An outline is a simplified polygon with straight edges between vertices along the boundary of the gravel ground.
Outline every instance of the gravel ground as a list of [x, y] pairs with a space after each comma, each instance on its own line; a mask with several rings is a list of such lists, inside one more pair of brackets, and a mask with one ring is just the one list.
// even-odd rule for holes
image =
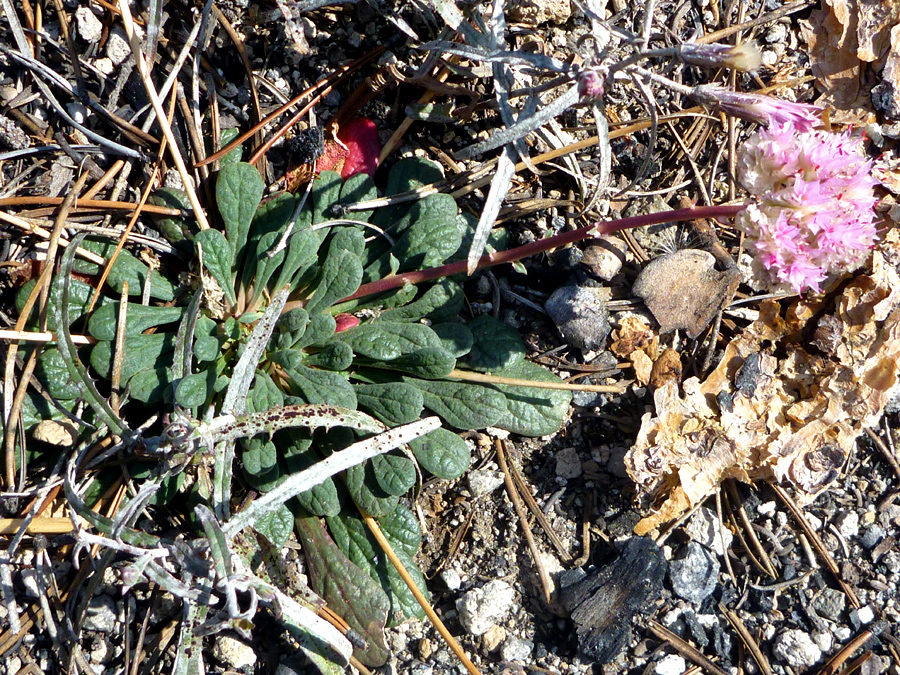
[[[802, 509], [806, 532], [779, 490], [769, 484], [730, 484], [673, 525], [649, 533], [661, 554], [655, 583], [617, 572], [642, 515], [624, 462], [645, 414], [653, 411], [652, 389], [632, 383], [621, 395], [578, 392], [563, 430], [549, 438], [526, 439], [491, 430], [466, 435], [473, 450], [473, 467], [458, 481], [427, 480], [415, 504], [425, 532], [420, 558], [436, 611], [477, 667], [484, 673], [684, 673], [694, 666], [716, 673], [850, 673], [850, 663], [864, 675], [900, 674], [900, 518], [897, 409], [887, 411], [873, 439], [863, 436], [832, 487]], [[623, 380], [619, 356], [610, 352], [610, 331], [621, 327], [626, 316], [649, 316], [630, 288], [647, 255], [694, 243], [669, 227], [650, 233], [636, 232], [620, 272], [614, 263], [605, 291], [587, 290], [588, 319], [572, 328], [557, 326], [543, 308], [556, 288], [598, 289], [603, 263], [589, 247], [578, 247], [473, 278], [465, 286], [472, 311], [495, 315], [522, 333], [532, 355], [542, 355], [564, 377], [593, 369], [580, 383], [610, 384]], [[394, 69], [406, 77], [418, 75], [425, 56], [402, 39], [397, 17], [426, 39], [437, 38], [441, 21], [417, 6], [373, 2], [323, 7], [285, 23], [273, 4], [227, 0], [218, 7], [239, 32], [252, 69], [261, 76], [260, 97], [267, 112], [340, 65], [382, 44], [387, 50], [324, 98], [315, 111], [320, 122], [337, 116], [366, 77]], [[81, 671], [120, 673], [140, 630], [146, 631], [144, 672], [170, 672], [171, 643], [181, 621], [181, 605], [173, 596], [139, 587], [123, 596], [119, 573], [109, 568], [84, 611]], [[647, 172], [638, 174], [651, 137], [646, 129], [612, 138], [613, 186], [629, 191], [596, 205], [594, 216], [627, 215], [677, 207], [677, 197], [696, 196], [688, 181], [682, 192], [653, 194], [692, 177], [671, 129], [661, 128]], [[552, 170], [536, 177], [521, 172], [507, 203], [510, 245], [524, 244], [571, 225], [576, 182], [565, 172]], [[814, 85], [800, 25], [818, 5], [757, 27], [752, 35], [761, 47], [763, 81], [739, 76], [746, 88], [793, 81], [779, 96], [809, 101]], [[208, 639], [209, 671], [288, 674], [311, 672], [274, 619], [260, 615], [252, 643], [227, 632]], [[510, 12], [512, 46], [570, 58], [590, 27], [574, 4], [523, 0]], [[106, 74], [103, 96], [120, 97], [118, 114], [124, 117], [140, 100], [121, 73], [128, 50], [121, 37], [106, 31], [110, 16], [93, 4], [64, 2], [73, 15], [81, 52], [93, 69]], [[411, 154], [432, 156], [454, 172], [480, 163], [456, 163], [446, 154], [496, 133], [497, 115], [484, 105], [467, 124], [416, 122], [388, 163]], [[392, 660], [381, 671], [424, 675], [466, 672], [431, 623], [408, 622], [388, 631]], [[621, 641], [621, 649], [602, 665], [585, 649], [587, 628], [569, 618], [574, 606], [561, 599], [582, 577], [606, 579], [599, 593], [621, 598], [602, 627]], [[223, 31], [217, 31], [211, 57], [219, 77], [221, 126], [245, 128], [252, 114], [240, 57]], [[654, 24], [680, 38], [737, 21], [737, 2], [655, 3]], [[59, 671], [47, 633], [34, 629], [11, 647], [9, 632], [0, 635], [0, 675]], [[529, 516], [541, 562], [554, 592], [548, 603], [534, 556], [504, 482], [498, 443], [560, 543], [553, 545], [543, 524]], [[385, 142], [423, 90], [413, 83], [378, 88], [359, 111], [377, 122]], [[23, 177], [34, 194], [65, 195], [75, 166], [61, 155]], [[645, 116], [643, 103], [624, 83], [608, 92], [606, 113], [614, 129]], [[718, 129], [698, 140], [687, 126], [677, 128], [703, 167], [719, 160], [727, 138]], [[176, 53], [190, 27], [182, 0], [170, 1], [160, 49]], [[37, 546], [18, 559], [15, 592], [31, 602], [43, 595], [31, 571], [45, 553]], [[661, 345], [687, 353], [685, 373], [702, 371], [704, 346], [678, 332], [658, 336]], [[576, 141], [595, 133], [592, 110], [583, 108], [562, 114], [557, 131]], [[288, 139], [269, 152], [268, 179], [283, 177], [298, 141]], [[303, 554], [294, 543], [283, 552], [283, 569], [293, 585], [305, 583]], [[639, 30], [641, 16], [623, 2], [613, 1], [608, 8], [618, 26]], [[28, 141], [14, 117], [3, 117], [0, 139], [9, 148]], [[1, 96], [7, 103], [20, 94], [15, 67], [4, 63]], [[741, 17], [753, 17], [780, 9], [782, 2], [743, 2]], [[589, 186], [600, 172], [591, 150], [576, 155]], [[492, 100], [488, 68], [467, 84], [488, 103]], [[51, 564], [60, 582], [75, 574], [68, 557], [54, 554]], [[485, 191], [477, 190], [459, 200], [463, 209], [479, 214]], [[728, 182], [717, 176], [710, 189], [712, 200], [728, 200]], [[883, 134], [881, 151], [893, 153], [890, 119], [879, 117]], [[679, 96], [663, 91], [656, 101], [663, 110], [677, 109]], [[731, 321], [722, 331], [730, 339], [748, 322]], [[46, 31], [59, 38], [55, 14], [48, 11]], [[4, 495], [8, 515], [22, 506]], [[527, 76], [515, 86], [535, 86], [540, 78]], [[732, 231], [722, 235], [727, 247], [738, 242]], [[0, 42], [14, 43], [4, 22]], [[538, 137], [533, 154], [551, 147]], [[839, 655], [842, 671], [825, 666]], [[47, 58], [65, 72], [58, 53]], [[15, 317], [6, 292], [5, 316]], [[0, 607], [0, 625], [6, 629], [6, 610]], [[828, 554], [816, 551], [813, 532]], [[3, 181], [14, 179], [7, 161]], [[552, 200], [532, 210], [529, 201]], [[681, 72], [689, 81], [698, 71]]]

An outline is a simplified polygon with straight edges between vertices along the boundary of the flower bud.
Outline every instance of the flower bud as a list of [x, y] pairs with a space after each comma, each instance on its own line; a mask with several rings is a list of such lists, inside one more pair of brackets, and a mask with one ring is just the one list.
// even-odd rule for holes
[[761, 65], [761, 55], [757, 47], [752, 43], [746, 43], [739, 45], [707, 44], [687, 43], [682, 45], [679, 56], [684, 63], [709, 68], [719, 68], [723, 67], [745, 72], [754, 70]]
[[811, 131], [820, 121], [821, 107], [813, 105], [780, 100], [766, 95], [736, 92], [713, 85], [701, 85], [692, 90], [691, 97], [704, 104], [714, 104], [727, 114], [757, 122], [769, 126], [776, 126], [789, 123], [799, 132]]
[[599, 99], [604, 95], [605, 87], [605, 73], [595, 68], [587, 68], [580, 73], [578, 77], [578, 90], [580, 97], [588, 99]]

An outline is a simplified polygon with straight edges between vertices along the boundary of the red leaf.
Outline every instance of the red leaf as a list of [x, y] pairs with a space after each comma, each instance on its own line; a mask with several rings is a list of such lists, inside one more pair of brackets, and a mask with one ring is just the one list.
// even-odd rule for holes
[[370, 120], [365, 118], [353, 118], [340, 128], [337, 136], [338, 140], [344, 144], [349, 152], [349, 156], [345, 159], [341, 174], [342, 179], [346, 179], [357, 173], [363, 172], [372, 176], [377, 168], [381, 145], [376, 124]]

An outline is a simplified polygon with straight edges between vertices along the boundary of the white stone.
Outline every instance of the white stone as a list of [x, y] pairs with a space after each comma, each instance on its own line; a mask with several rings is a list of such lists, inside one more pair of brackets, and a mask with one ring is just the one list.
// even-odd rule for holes
[[702, 506], [688, 521], [684, 527], [685, 531], [691, 539], [720, 556], [724, 556], [725, 552], [723, 548], [723, 536], [726, 548], [730, 546], [733, 538], [731, 531], [725, 525], [720, 528], [718, 516], [711, 510]]
[[515, 598], [515, 592], [509, 584], [500, 580], [494, 580], [477, 589], [470, 590], [460, 598], [456, 602], [460, 623], [468, 633], [476, 636], [484, 634], [489, 628], [507, 615], [512, 608]]
[[500, 651], [501, 660], [505, 662], [514, 661], [526, 661], [531, 655], [534, 645], [531, 641], [521, 639], [514, 636], [509, 636], [502, 645]]
[[807, 668], [818, 662], [822, 655], [822, 651], [805, 631], [793, 629], [784, 632], [776, 637], [773, 647], [773, 653], [776, 658], [795, 668]]
[[253, 648], [234, 638], [226, 635], [220, 635], [216, 637], [213, 648], [213, 656], [219, 661], [235, 670], [242, 670], [253, 666], [258, 660]]
[[848, 540], [858, 535], [859, 531], [859, 516], [857, 512], [852, 510], [848, 510], [838, 514], [835, 519], [835, 526], [843, 537]]
[[87, 7], [79, 7], [75, 13], [75, 17], [78, 34], [85, 42], [93, 44], [101, 39], [103, 28], [103, 24], [93, 12]]
[[504, 478], [502, 472], [485, 469], [470, 472], [468, 476], [469, 487], [473, 496], [477, 497], [489, 494], [504, 484]]
[[858, 617], [860, 621], [863, 625], [867, 625], [873, 621], [875, 617], [873, 609], [868, 605], [863, 607], [858, 610]]
[[685, 659], [679, 655], [675, 654], [668, 654], [656, 666], [655, 671], [656, 675], [680, 675], [686, 670], [687, 666]]
[[123, 29], [117, 26], [110, 33], [107, 41], [106, 48], [107, 55], [112, 63], [116, 66], [121, 65], [131, 54], [131, 50], [128, 39]]
[[582, 473], [582, 463], [579, 457], [578, 452], [574, 447], [569, 447], [563, 449], [556, 453], [556, 476], [567, 479], [579, 477]]
[[833, 644], [833, 637], [828, 631], [817, 631], [812, 634], [812, 638], [816, 644], [823, 653], [827, 653], [831, 651]]
[[461, 580], [459, 573], [454, 569], [448, 568], [443, 570], [442, 570], [439, 576], [448, 590], [456, 590], [460, 588]]
[[775, 501], [768, 501], [760, 504], [757, 508], [757, 510], [760, 515], [769, 516], [775, 512], [777, 506]]

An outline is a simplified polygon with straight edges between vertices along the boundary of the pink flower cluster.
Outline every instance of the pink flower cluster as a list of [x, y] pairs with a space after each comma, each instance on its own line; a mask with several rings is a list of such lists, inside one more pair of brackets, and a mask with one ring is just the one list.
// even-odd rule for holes
[[878, 183], [871, 175], [871, 161], [864, 159], [861, 139], [851, 137], [849, 132], [841, 134], [810, 130], [803, 124], [800, 129], [789, 122], [758, 131], [742, 147], [738, 160], [738, 175], [742, 184], [758, 199], [738, 215], [737, 221], [756, 250], [757, 258], [776, 286], [788, 285], [799, 293], [808, 288], [819, 292], [822, 283], [832, 272], [852, 270], [864, 263], [876, 240], [874, 186]]

